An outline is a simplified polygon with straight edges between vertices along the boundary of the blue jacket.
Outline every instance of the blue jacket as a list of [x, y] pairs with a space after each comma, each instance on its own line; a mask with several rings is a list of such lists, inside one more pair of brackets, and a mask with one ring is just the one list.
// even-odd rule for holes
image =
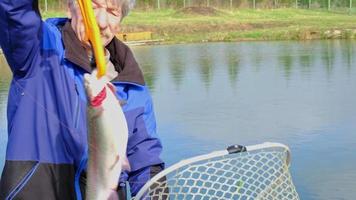
[[[81, 199], [80, 186], [80, 177], [86, 167], [87, 155], [87, 135], [86, 110], [87, 102], [83, 85], [83, 74], [91, 72], [92, 68], [84, 50], [70, 26], [68, 19], [50, 19], [44, 22], [34, 7], [33, 0], [0, 0], [0, 44], [13, 74], [13, 78], [9, 92], [7, 113], [8, 123], [8, 140], [5, 165], [0, 184], [0, 199], [24, 198], [35, 199]], [[115, 38], [107, 47], [111, 54], [111, 60], [119, 74], [113, 82], [117, 89], [117, 97], [126, 103], [123, 107], [129, 130], [129, 138], [127, 150], [128, 158], [133, 172], [138, 171], [146, 167], [163, 163], [159, 157], [162, 147], [156, 132], [156, 125], [151, 98], [147, 87], [144, 82], [142, 73], [128, 47]]]

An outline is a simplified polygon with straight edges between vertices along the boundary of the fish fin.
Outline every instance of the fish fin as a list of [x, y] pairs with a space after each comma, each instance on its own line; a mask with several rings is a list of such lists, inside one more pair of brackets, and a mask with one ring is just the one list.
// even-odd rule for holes
[[107, 86], [114, 94], [116, 94], [117, 90], [115, 86], [110, 82], [109, 83], [108, 81]]
[[[110, 82], [108, 82], [107, 85], [107, 87], [111, 90], [115, 97], [117, 97], [116, 93], [117, 95], [117, 90], [115, 86], [116, 85], [114, 85]], [[117, 98], [120, 105], [121, 106], [125, 105], [127, 102], [128, 101], [122, 100], [120, 100]]]
[[126, 157], [127, 156], [123, 157], [121, 164], [122, 164], [122, 170], [129, 171], [127, 172], [131, 171], [131, 169], [128, 158]]

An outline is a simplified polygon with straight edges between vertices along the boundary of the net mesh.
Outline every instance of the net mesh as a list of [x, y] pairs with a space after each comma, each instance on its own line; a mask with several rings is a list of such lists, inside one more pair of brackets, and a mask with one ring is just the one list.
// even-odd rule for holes
[[135, 198], [138, 199], [191, 199], [197, 200], [214, 199], [239, 199], [243, 200], [254, 199], [286, 199], [290, 200], [299, 199], [298, 195], [292, 182], [291, 176], [289, 172], [289, 165], [287, 161], [290, 152], [285, 148], [269, 148], [260, 150], [225, 155], [198, 161], [182, 166], [162, 177], [156, 181], [151, 183], [150, 187], [145, 191], [143, 196]]

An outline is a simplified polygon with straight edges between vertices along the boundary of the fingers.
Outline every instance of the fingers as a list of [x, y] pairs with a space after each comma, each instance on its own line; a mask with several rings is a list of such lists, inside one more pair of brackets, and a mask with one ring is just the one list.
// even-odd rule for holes
[[107, 6], [113, 8], [118, 8], [122, 5], [120, 5], [121, 1], [119, 0], [107, 0]]
[[119, 0], [93, 0], [93, 4], [94, 3], [98, 5], [102, 5], [100, 6], [105, 7], [113, 8], [121, 6], [120, 3], [122, 2]]
[[109, 84], [111, 84], [109, 80], [106, 76], [104, 76], [98, 79], [97, 76], [97, 71], [95, 70], [90, 74], [88, 73], [84, 74], [84, 85], [86, 89], [88, 97], [90, 98], [97, 95], [105, 87]]
[[92, 79], [91, 74], [87, 73], [85, 73], [84, 76], [84, 86], [87, 88], [90, 84], [92, 82], [91, 79]]

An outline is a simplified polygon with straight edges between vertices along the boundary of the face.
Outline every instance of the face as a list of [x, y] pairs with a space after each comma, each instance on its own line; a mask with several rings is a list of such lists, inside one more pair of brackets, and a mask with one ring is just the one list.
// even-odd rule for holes
[[[99, 28], [103, 45], [106, 46], [114, 37], [118, 33], [120, 29], [121, 13], [121, 9], [119, 4], [119, 0], [92, 0], [93, 8]], [[73, 19], [71, 23], [72, 27], [80, 41], [87, 47], [90, 48], [90, 44], [85, 40], [86, 36], [84, 22], [78, 5], [72, 4], [69, 8], [70, 12], [69, 17]]]

